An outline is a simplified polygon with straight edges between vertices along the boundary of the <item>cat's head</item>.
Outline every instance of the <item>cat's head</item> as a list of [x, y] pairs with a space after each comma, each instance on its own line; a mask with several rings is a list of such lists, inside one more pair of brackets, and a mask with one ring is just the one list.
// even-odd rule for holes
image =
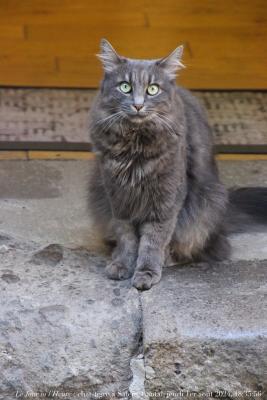
[[156, 119], [168, 112], [171, 106], [172, 97], [175, 90], [175, 79], [177, 71], [184, 66], [181, 61], [183, 50], [183, 46], [179, 46], [169, 55], [161, 59], [151, 60], [140, 60], [130, 59], [119, 55], [107, 40], [101, 39], [101, 53], [98, 55], [103, 64], [105, 74], [101, 85], [102, 97], [111, 114], [117, 113], [119, 119], [126, 120], [139, 124], [152, 118]]

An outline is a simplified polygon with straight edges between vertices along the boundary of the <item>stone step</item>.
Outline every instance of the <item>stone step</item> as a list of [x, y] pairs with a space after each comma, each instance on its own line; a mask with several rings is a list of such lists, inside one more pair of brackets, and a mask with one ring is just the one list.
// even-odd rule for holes
[[[41, 395], [37, 397], [34, 393], [46, 393], [48, 398], [62, 398], [66, 400], [91, 399], [99, 399], [99, 393], [127, 393], [132, 379], [130, 363], [133, 354], [137, 352], [141, 333], [141, 315], [138, 292], [126, 281], [118, 283], [107, 279], [104, 273], [105, 260], [85, 250], [70, 250], [58, 245], [53, 245], [43, 248], [33, 243], [18, 242], [3, 234], [0, 238], [0, 251], [1, 255], [0, 276], [1, 305], [0, 312], [0, 399], [7, 400], [18, 398], [31, 398], [44, 399]], [[83, 397], [81, 393], [87, 393], [87, 397]], [[60, 394], [52, 396], [53, 392]]]
[[[239, 398], [243, 400], [249, 398], [246, 391], [251, 393], [251, 398], [267, 398], [267, 382], [266, 378], [267, 364], [267, 260], [262, 261], [244, 261], [220, 263], [209, 266], [205, 264], [165, 268], [162, 281], [156, 286], [141, 295], [141, 300], [143, 315], [143, 334], [144, 360], [146, 372], [145, 387], [148, 393], [162, 392], [162, 399], [169, 398], [215, 398], [230, 399]], [[219, 392], [225, 393], [220, 397]]]
[[[88, 176], [93, 161], [30, 161], [15, 160], [11, 161], [1, 161], [0, 176], [0, 213], [1, 229], [12, 236], [25, 240], [33, 240], [42, 244], [57, 243], [73, 247], [82, 246], [95, 250], [104, 250], [90, 219], [87, 208], [87, 184]], [[222, 179], [227, 186], [267, 186], [267, 161], [219, 161], [219, 167]], [[267, 246], [264, 246], [265, 240], [265, 234], [259, 233], [257, 237], [254, 233], [248, 236], [240, 235], [234, 239], [233, 253], [235, 259], [242, 258], [248, 259], [255, 258], [267, 259]]]

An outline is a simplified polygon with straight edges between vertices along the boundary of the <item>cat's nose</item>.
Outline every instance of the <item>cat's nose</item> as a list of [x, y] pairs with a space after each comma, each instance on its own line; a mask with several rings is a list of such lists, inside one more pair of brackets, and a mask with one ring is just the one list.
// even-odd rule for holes
[[134, 108], [135, 107], [137, 111], [139, 111], [143, 108], [143, 104], [134, 104]]

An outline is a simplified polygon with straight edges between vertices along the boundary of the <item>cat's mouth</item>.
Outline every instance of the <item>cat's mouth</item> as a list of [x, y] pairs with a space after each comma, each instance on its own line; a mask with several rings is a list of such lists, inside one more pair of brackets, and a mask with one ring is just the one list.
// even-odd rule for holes
[[127, 116], [130, 121], [134, 123], [139, 123], [139, 124], [145, 121], [146, 121], [151, 118], [151, 113], [150, 113], [143, 111], [145, 112], [129, 113]]

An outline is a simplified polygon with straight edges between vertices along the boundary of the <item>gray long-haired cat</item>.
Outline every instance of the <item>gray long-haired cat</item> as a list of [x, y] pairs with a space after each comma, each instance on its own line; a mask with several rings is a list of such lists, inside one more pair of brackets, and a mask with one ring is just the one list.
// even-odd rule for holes
[[[197, 101], [189, 92], [176, 86], [175, 79], [177, 71], [183, 66], [181, 61], [182, 45], [165, 58], [153, 60], [139, 60], [129, 59], [118, 55], [107, 40], [102, 40], [100, 58], [103, 63], [105, 75], [91, 111], [91, 139], [97, 154], [94, 171], [90, 183], [90, 206], [95, 220], [116, 242], [111, 261], [106, 268], [107, 275], [113, 279], [126, 279], [132, 277], [133, 285], [139, 289], [148, 289], [160, 280], [164, 263], [169, 252], [178, 260], [221, 260], [227, 257], [230, 249], [226, 233], [226, 214], [231, 217], [233, 227], [234, 204], [240, 203], [245, 213], [251, 213], [251, 206], [258, 206], [258, 211], [265, 212], [267, 192], [258, 188], [259, 195], [264, 197], [264, 201], [258, 202], [250, 198], [251, 191], [246, 189], [236, 191], [230, 194], [231, 210], [228, 201], [228, 193], [220, 181], [214, 159], [211, 131], [204, 113]], [[243, 201], [244, 197], [248, 197], [248, 204]]]

